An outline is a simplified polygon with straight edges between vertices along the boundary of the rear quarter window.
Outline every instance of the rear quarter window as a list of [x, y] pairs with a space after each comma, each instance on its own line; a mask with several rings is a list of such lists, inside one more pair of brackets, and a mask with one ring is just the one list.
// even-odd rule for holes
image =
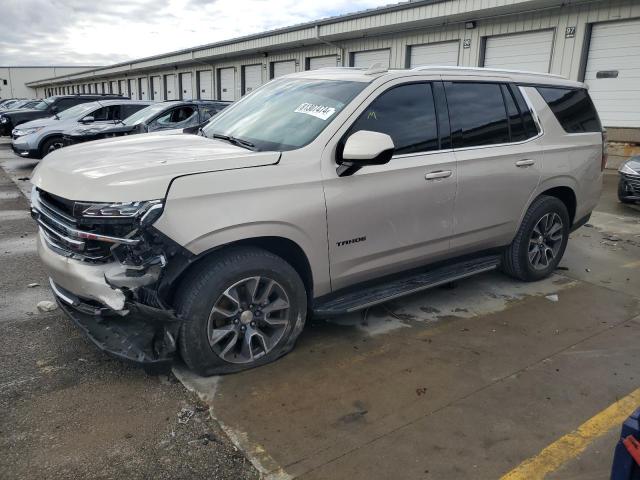
[[601, 132], [602, 128], [600, 121], [595, 108], [586, 90], [584, 89], [574, 89], [550, 87], [537, 87], [538, 91], [548, 105], [563, 128], [568, 133]]

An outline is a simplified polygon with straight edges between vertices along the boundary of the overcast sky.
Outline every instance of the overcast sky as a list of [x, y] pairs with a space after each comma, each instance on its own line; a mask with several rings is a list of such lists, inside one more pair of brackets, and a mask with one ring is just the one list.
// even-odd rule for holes
[[327, 17], [392, 3], [394, 0], [0, 0], [0, 65], [103, 65], [158, 54]]

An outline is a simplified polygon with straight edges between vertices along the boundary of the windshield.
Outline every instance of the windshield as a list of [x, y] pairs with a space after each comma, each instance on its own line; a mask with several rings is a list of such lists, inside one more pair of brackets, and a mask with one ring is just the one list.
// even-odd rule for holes
[[92, 111], [101, 106], [101, 104], [97, 102], [90, 102], [76, 105], [61, 112], [57, 115], [60, 120], [74, 119], [76, 118], [80, 119]]
[[47, 109], [49, 105], [46, 100], [42, 100], [32, 107], [32, 108], [43, 111]]
[[209, 138], [219, 135], [227, 136], [253, 144], [257, 150], [283, 151], [296, 149], [304, 146], [313, 141], [340, 111], [361, 91], [369, 84], [361, 82], [308, 79], [284, 78], [270, 82], [229, 109], [224, 111], [212, 119], [203, 129], [203, 134]]
[[168, 108], [173, 104], [165, 102], [161, 102], [163, 103], [154, 104], [140, 110], [126, 118], [122, 123], [128, 126], [131, 126], [139, 124], [153, 117]]

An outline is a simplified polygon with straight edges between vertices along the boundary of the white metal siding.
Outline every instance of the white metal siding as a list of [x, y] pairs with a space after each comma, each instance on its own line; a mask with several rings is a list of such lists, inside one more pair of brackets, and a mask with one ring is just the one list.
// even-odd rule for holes
[[193, 94], [192, 83], [192, 75], [189, 71], [188, 73], [180, 73], [180, 98], [190, 100], [194, 98]]
[[200, 99], [213, 99], [212, 79], [213, 77], [211, 71], [198, 71], [197, 73], [198, 83], [197, 81], [199, 91], [197, 97]]
[[235, 70], [232, 66], [231, 68], [224, 68], [219, 70], [220, 79], [220, 83], [219, 87], [220, 91], [220, 100], [229, 101], [235, 101]]
[[415, 45], [410, 47], [410, 66], [413, 67], [425, 65], [448, 66], [458, 66], [459, 47], [460, 41], [454, 41], [452, 42], [445, 42], [423, 45]]
[[262, 65], [247, 65], [243, 67], [243, 82], [244, 88], [243, 95], [250, 93], [262, 84]]
[[[589, 86], [589, 91], [604, 126], [611, 127], [640, 127], [640, 19], [638, 20], [606, 23], [593, 25], [584, 82]], [[618, 71], [617, 78], [597, 78], [598, 71]]]
[[548, 73], [550, 68], [553, 45], [553, 30], [544, 30], [519, 34], [496, 36], [486, 38], [484, 66], [490, 68], [501, 68]]
[[322, 68], [333, 67], [337, 66], [337, 55], [330, 55], [328, 56], [312, 57], [308, 59], [309, 65], [309, 70], [314, 70]]
[[164, 92], [162, 86], [161, 78], [162, 77], [158, 76], [151, 77], [152, 87], [152, 94], [153, 92], [152, 99], [158, 101], [164, 100]]
[[296, 69], [294, 60], [289, 61], [285, 61], [275, 62], [272, 64], [273, 72], [273, 78], [278, 78], [278, 77], [292, 73], [295, 73]]
[[375, 50], [359, 52], [355, 52], [353, 55], [353, 67], [368, 68], [375, 64], [380, 63], [384, 67], [390, 67], [390, 50], [386, 49], [381, 50]]

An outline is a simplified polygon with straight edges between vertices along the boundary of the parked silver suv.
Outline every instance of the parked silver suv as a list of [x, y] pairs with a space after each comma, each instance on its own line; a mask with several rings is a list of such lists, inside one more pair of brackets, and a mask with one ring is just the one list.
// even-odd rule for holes
[[111, 126], [153, 103], [149, 101], [134, 101], [127, 99], [118, 99], [116, 100], [102, 100], [86, 103], [81, 103], [50, 117], [37, 119], [21, 124], [12, 130], [12, 148], [19, 156], [34, 158], [42, 158], [53, 151], [64, 146], [62, 135], [65, 130], [83, 125], [98, 125]]
[[271, 362], [292, 349], [309, 313], [324, 317], [353, 311], [497, 267], [518, 280], [534, 281], [552, 274], [562, 257], [571, 231], [586, 222], [600, 195], [605, 156], [601, 124], [584, 85], [551, 75], [465, 68], [423, 68], [401, 71], [342, 68], [303, 72], [279, 78], [261, 87], [214, 118], [198, 136], [152, 134], [98, 141], [55, 152], [40, 163], [33, 176], [32, 213], [39, 225], [39, 252], [60, 305], [102, 350], [149, 366], [170, 361], [178, 351], [188, 366], [202, 374], [228, 373]]

